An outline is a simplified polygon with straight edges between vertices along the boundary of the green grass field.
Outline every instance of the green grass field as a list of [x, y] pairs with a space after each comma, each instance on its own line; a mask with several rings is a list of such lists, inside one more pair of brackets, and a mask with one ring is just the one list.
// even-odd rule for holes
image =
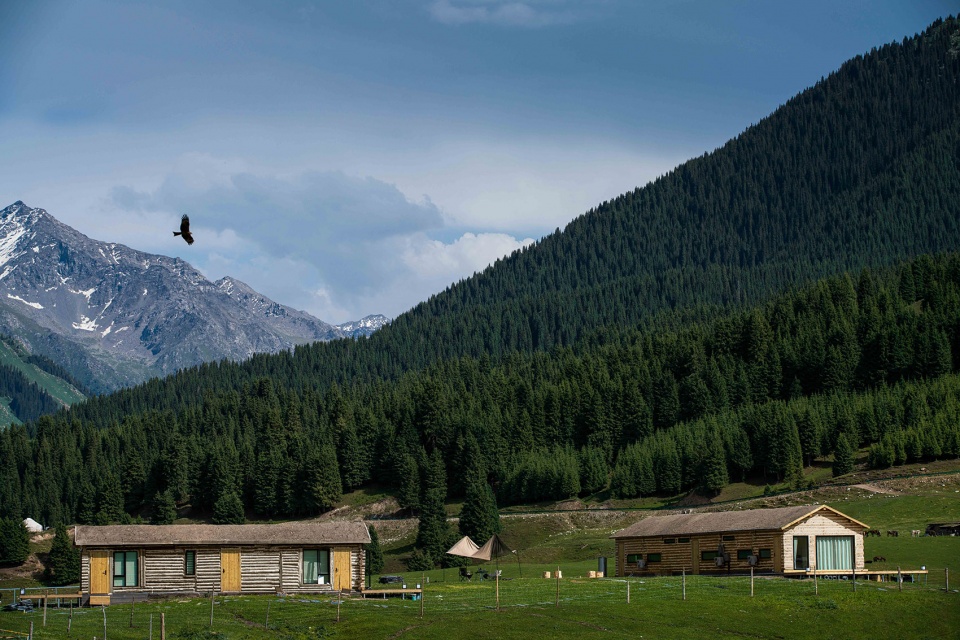
[[[334, 596], [272, 596], [216, 597], [210, 626], [210, 599], [177, 598], [106, 607], [107, 639], [148, 639], [152, 615], [154, 638], [160, 638], [160, 613], [164, 614], [168, 638], [214, 638], [297, 640], [311, 638], [534, 638], [552, 636], [586, 638], [888, 638], [960, 638], [960, 537], [909, 537], [909, 531], [936, 521], [960, 521], [960, 474], [914, 479], [903, 494], [874, 493], [836, 487], [821, 495], [822, 501], [879, 530], [898, 529], [901, 536], [865, 539], [866, 557], [885, 556], [888, 562], [868, 565], [871, 569], [916, 569], [925, 565], [930, 573], [915, 583], [877, 582], [858, 581], [855, 594], [851, 580], [794, 580], [758, 576], [751, 598], [749, 577], [687, 576], [685, 601], [681, 577], [587, 579], [587, 571], [597, 569], [597, 556], [613, 556], [612, 532], [636, 520], [638, 514], [573, 511], [568, 513], [516, 515], [504, 518], [504, 539], [520, 551], [521, 565], [512, 557], [501, 560], [500, 611], [496, 610], [495, 582], [460, 582], [456, 568], [420, 574], [403, 571], [401, 559], [410, 546], [409, 535], [387, 544], [388, 573], [401, 573], [409, 585], [426, 584], [423, 619], [419, 601], [398, 598], [372, 599], [344, 598], [338, 623]], [[0, 629], [25, 634], [33, 621], [36, 638], [103, 638], [103, 611], [97, 608], [74, 611], [68, 637], [69, 611], [50, 608], [44, 628], [42, 613], [0, 613]], [[557, 580], [541, 578], [544, 571], [554, 572], [559, 565], [563, 573], [557, 607]], [[357, 503], [368, 504], [377, 494], [354, 497]], [[944, 568], [953, 569], [947, 593]], [[10, 602], [10, 592], [0, 592], [3, 602]], [[1, 587], [32, 586], [7, 583]]]

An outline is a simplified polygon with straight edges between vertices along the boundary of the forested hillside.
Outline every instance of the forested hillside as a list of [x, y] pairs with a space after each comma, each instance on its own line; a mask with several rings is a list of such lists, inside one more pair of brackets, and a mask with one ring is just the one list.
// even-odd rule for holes
[[389, 379], [435, 362], [465, 356], [499, 358], [509, 353], [567, 346], [603, 327], [659, 326], [661, 312], [683, 309], [688, 316], [705, 318], [722, 308], [759, 301], [804, 282], [864, 266], [883, 266], [914, 255], [960, 249], [960, 92], [960, 61], [950, 54], [950, 35], [959, 29], [956, 19], [935, 22], [925, 33], [856, 58], [714, 152], [688, 162], [653, 183], [605, 203], [531, 246], [438, 294], [365, 340], [322, 343], [296, 348], [294, 355], [256, 356], [242, 365], [214, 364], [188, 369], [161, 381], [154, 381], [78, 408], [77, 419], [106, 425], [132, 411], [173, 408], [199, 400], [205, 391], [235, 390], [267, 375], [283, 386], [325, 388], [330, 384]]
[[249, 515], [266, 518], [312, 515], [334, 506], [343, 491], [376, 480], [396, 489], [404, 508], [420, 509], [422, 482], [432, 487], [430, 494], [463, 495], [466, 479], [480, 473], [497, 489], [501, 502], [561, 498], [604, 488], [624, 497], [698, 487], [711, 492], [744, 472], [795, 480], [804, 461], [876, 443], [871, 461], [879, 466], [922, 457], [957, 456], [958, 361], [960, 354], [960, 258], [954, 252], [960, 243], [956, 206], [960, 199], [960, 63], [947, 52], [957, 22], [936, 23], [927, 33], [858, 57], [719, 150], [687, 163], [648, 186], [603, 204], [552, 235], [422, 304], [370, 338], [314, 345], [241, 363], [208, 364], [74, 407], [30, 425], [0, 432], [0, 516], [28, 514], [49, 521], [109, 522], [170, 512], [171, 502], [228, 520], [246, 507]]
[[164, 500], [190, 505], [199, 513], [216, 513], [220, 501], [243, 502], [253, 516], [268, 518], [314, 515], [335, 505], [342, 492], [375, 480], [396, 488], [403, 507], [419, 509], [423, 474], [451, 478], [443, 494], [462, 495], [466, 479], [478, 472], [496, 487], [502, 502], [559, 499], [600, 490], [610, 481], [613, 494], [626, 497], [695, 488], [716, 492], [732, 477], [762, 473], [772, 480], [799, 480], [801, 466], [815, 458], [874, 444], [871, 463], [880, 466], [960, 454], [960, 253], [933, 257], [924, 256], [895, 268], [835, 277], [762, 305], [674, 331], [631, 330], [548, 352], [515, 353], [498, 365], [486, 357], [449, 360], [398, 379], [324, 390], [281, 388], [266, 377], [236, 392], [205, 396], [203, 402], [173, 411], [136, 413], [107, 428], [74, 420], [69, 413], [39, 419], [33, 439], [22, 426], [0, 432], [0, 517], [30, 512], [50, 521], [110, 522], [150, 512]]

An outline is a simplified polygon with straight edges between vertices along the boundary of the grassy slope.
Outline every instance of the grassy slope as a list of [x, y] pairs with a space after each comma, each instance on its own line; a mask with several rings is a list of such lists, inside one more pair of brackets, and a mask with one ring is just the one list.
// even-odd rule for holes
[[0, 341], [0, 365], [6, 365], [20, 370], [27, 378], [60, 402], [68, 406], [85, 398], [83, 394], [65, 380], [41, 370], [35, 365], [26, 363], [4, 342]]

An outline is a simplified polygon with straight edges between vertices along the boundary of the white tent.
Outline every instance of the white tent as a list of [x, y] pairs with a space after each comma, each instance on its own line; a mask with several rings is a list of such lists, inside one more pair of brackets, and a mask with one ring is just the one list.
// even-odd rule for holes
[[31, 518], [28, 517], [23, 520], [23, 524], [30, 533], [37, 533], [43, 531], [43, 526]]
[[475, 557], [475, 555], [480, 548], [469, 536], [465, 536], [446, 552], [447, 554], [471, 558]]

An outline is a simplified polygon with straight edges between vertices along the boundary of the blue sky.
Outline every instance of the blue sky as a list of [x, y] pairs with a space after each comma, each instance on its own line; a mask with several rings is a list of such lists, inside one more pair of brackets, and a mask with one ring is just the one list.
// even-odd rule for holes
[[[562, 226], [591, 207], [663, 174], [681, 162], [719, 146], [854, 55], [915, 33], [956, 9], [948, 2], [713, 0], [553, 0], [151, 1], [0, 0], [0, 207], [22, 199], [94, 238], [189, 260], [213, 280], [230, 274], [280, 302], [336, 323], [376, 312], [394, 316], [513, 250]], [[190, 214], [197, 243], [190, 247], [171, 237], [182, 212]]]

